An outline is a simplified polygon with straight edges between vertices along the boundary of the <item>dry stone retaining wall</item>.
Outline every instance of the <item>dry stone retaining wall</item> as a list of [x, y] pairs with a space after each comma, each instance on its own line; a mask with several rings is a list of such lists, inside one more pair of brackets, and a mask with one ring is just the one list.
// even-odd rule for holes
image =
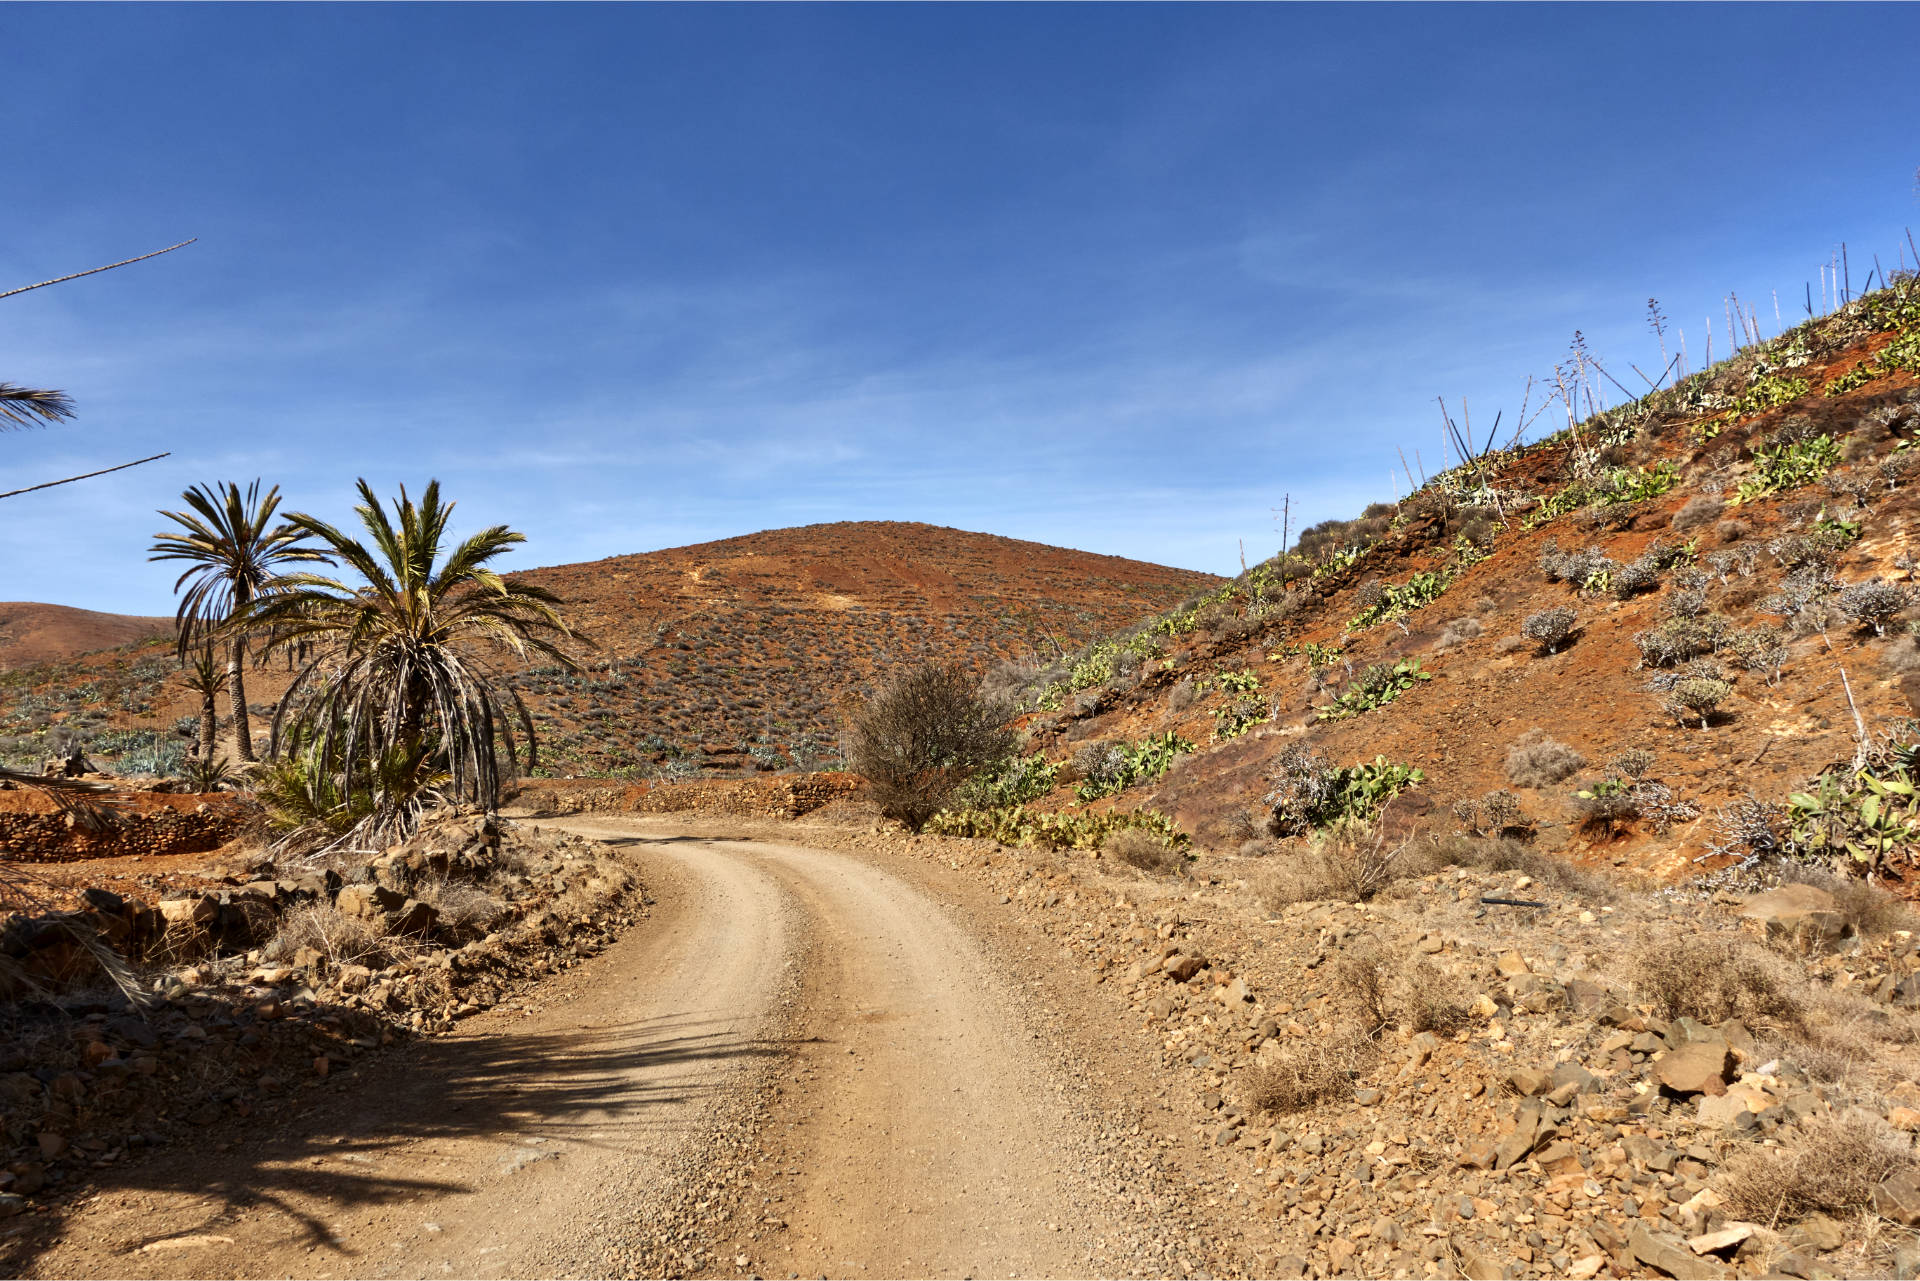
[[795, 818], [856, 795], [864, 784], [860, 777], [851, 773], [827, 772], [740, 780], [703, 780], [669, 783], [649, 782], [621, 785], [595, 780], [534, 779], [522, 782], [513, 803], [538, 813], [716, 813], [765, 818]]

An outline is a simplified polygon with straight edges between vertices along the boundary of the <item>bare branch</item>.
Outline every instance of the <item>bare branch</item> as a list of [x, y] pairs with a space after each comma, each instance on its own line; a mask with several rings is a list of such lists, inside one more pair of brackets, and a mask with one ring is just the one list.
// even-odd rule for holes
[[162, 255], [198, 241], [196, 237], [168, 247], [122, 261], [12, 289], [0, 293], [0, 299], [33, 290], [99, 273]]
[[160, 454], [125, 464], [72, 477], [0, 493], [0, 499], [66, 484], [123, 470], [169, 456], [171, 451], [167, 451]]

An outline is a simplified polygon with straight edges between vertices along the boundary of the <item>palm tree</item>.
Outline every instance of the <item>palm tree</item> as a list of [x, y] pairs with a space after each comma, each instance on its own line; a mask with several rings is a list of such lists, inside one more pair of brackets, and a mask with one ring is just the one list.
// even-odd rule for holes
[[227, 685], [230, 673], [219, 663], [212, 643], [200, 647], [190, 659], [183, 659], [183, 682], [188, 690], [201, 698], [199, 756], [202, 761], [211, 761], [215, 758], [217, 727], [217, 696]]
[[275, 714], [271, 752], [285, 743], [311, 751], [341, 778], [342, 795], [365, 786], [372, 794], [372, 814], [359, 826], [370, 835], [394, 835], [411, 826], [425, 779], [439, 780], [449, 798], [495, 808], [500, 784], [499, 746], [505, 745], [509, 768], [516, 762], [515, 720], [524, 732], [527, 768], [536, 764], [537, 743], [528, 709], [485, 655], [488, 649], [521, 659], [536, 653], [575, 670], [578, 664], [558, 645], [576, 637], [558, 611], [559, 599], [541, 587], [502, 579], [488, 564], [525, 539], [503, 525], [490, 526], [447, 550], [446, 529], [454, 504], [442, 503], [437, 480], [429, 483], [417, 505], [403, 486], [390, 518], [364, 478], [356, 511], [368, 539], [364, 542], [316, 517], [296, 512], [289, 522], [365, 581], [358, 586], [310, 573], [291, 574], [249, 609], [245, 622], [271, 631], [268, 650], [317, 641], [315, 656], [298, 669]]
[[328, 560], [324, 553], [299, 545], [304, 535], [287, 522], [269, 527], [279, 502], [277, 485], [260, 496], [258, 479], [243, 492], [235, 482], [191, 487], [181, 495], [192, 512], [161, 511], [184, 531], [156, 533], [149, 560], [184, 560], [191, 564], [175, 583], [175, 592], [184, 590], [176, 616], [177, 644], [183, 663], [190, 648], [223, 633], [229, 641], [227, 682], [237, 754], [242, 763], [254, 761], [244, 679], [246, 639], [240, 620], [248, 608], [270, 594], [287, 564]]

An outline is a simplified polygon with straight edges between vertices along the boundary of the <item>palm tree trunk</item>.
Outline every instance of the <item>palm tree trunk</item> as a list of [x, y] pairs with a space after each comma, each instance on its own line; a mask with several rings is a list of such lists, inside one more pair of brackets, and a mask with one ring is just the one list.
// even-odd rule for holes
[[200, 735], [200, 756], [203, 761], [211, 762], [217, 749], [217, 702], [215, 693], [212, 688], [202, 690], [202, 701]]
[[230, 650], [229, 671], [229, 687], [231, 714], [237, 754], [240, 761], [248, 763], [255, 761], [250, 732], [250, 723], [243, 675], [245, 650], [243, 640], [235, 639]]

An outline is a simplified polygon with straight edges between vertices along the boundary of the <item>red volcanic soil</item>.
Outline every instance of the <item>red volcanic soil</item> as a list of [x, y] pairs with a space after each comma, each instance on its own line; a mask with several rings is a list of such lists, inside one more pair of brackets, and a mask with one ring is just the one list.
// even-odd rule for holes
[[65, 660], [84, 653], [115, 647], [172, 633], [172, 619], [109, 614], [57, 605], [26, 602], [0, 602], [0, 671], [12, 670], [38, 663]]

